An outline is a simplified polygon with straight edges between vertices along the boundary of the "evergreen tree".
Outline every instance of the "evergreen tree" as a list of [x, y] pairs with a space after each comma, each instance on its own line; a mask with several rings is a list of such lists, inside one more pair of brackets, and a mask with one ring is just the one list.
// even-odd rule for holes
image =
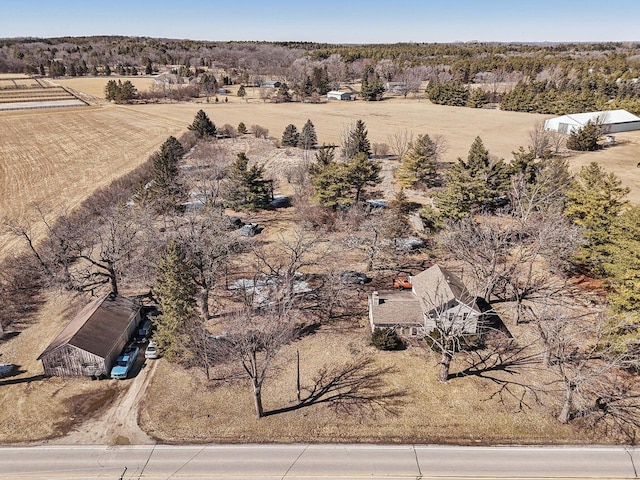
[[106, 76], [110, 76], [112, 72], [110, 66], [107, 64], [104, 69], [104, 75]]
[[611, 229], [616, 219], [628, 202], [625, 198], [630, 189], [622, 186], [620, 180], [612, 173], [606, 173], [597, 163], [593, 162], [586, 166], [582, 167], [573, 185], [567, 192], [567, 205], [564, 213], [577, 225], [584, 228], [583, 234], [587, 243], [581, 248], [581, 253], [579, 259], [585, 261], [597, 273], [602, 273], [602, 262], [606, 260], [611, 240]]
[[403, 157], [397, 173], [400, 183], [407, 187], [413, 187], [417, 185], [429, 188], [435, 186], [437, 177], [437, 163], [438, 157], [437, 146], [428, 135], [419, 135], [416, 139], [411, 142], [406, 153]]
[[196, 114], [192, 124], [188, 126], [188, 129], [195, 132], [198, 138], [202, 138], [213, 137], [216, 135], [216, 128], [215, 124], [211, 121], [207, 114], [201, 109]]
[[469, 96], [469, 91], [467, 87], [460, 83], [454, 82], [450, 82], [446, 83], [441, 83], [433, 85], [428, 91], [429, 100], [436, 104], [455, 106], [466, 106]]
[[601, 135], [601, 126], [596, 122], [589, 121], [585, 126], [576, 131], [572, 131], [569, 136], [566, 144], [568, 149], [579, 151], [594, 151], [600, 148], [598, 141]]
[[310, 95], [314, 91], [320, 95], [326, 95], [326, 93], [330, 91], [330, 82], [327, 67], [326, 65], [322, 67], [314, 66], [312, 72], [311, 78], [307, 77], [305, 80], [305, 94]]
[[311, 180], [314, 190], [314, 198], [323, 206], [333, 208], [350, 205], [352, 202], [350, 195], [350, 186], [347, 179], [347, 166], [341, 162], [336, 162], [331, 159], [327, 164], [316, 163], [312, 167], [311, 172]]
[[[615, 314], [634, 314], [640, 325], [640, 205], [631, 205], [613, 220], [610, 236], [610, 244], [606, 247], [607, 255], [604, 265], [604, 270], [607, 276], [607, 281], [613, 290], [609, 297], [609, 305]], [[640, 330], [634, 334], [640, 344]]]
[[117, 94], [118, 86], [116, 81], [114, 80], [109, 80], [106, 85], [105, 88], [105, 96], [106, 100], [111, 101], [115, 101]]
[[317, 143], [317, 138], [314, 125], [309, 118], [303, 127], [303, 128], [298, 140], [298, 147], [302, 148], [306, 150], [313, 149]]
[[246, 126], [243, 122], [241, 122], [238, 124], [237, 131], [239, 134], [247, 134], [248, 132], [248, 130]]
[[92, 65], [91, 71], [91, 75], [94, 76], [98, 76], [99, 73], [96, 65]]
[[71, 63], [69, 70], [69, 76], [70, 76], [74, 77], [78, 75], [77, 70], [75, 63]]
[[184, 154], [184, 150], [179, 141], [171, 135], [162, 145], [158, 151], [152, 155], [152, 185], [150, 193], [158, 210], [162, 212], [169, 211], [175, 207], [179, 200], [182, 194], [181, 187], [177, 184], [178, 170], [178, 162]]
[[153, 72], [153, 68], [152, 63], [150, 59], [148, 59], [145, 68], [145, 74], [147, 75], [151, 75]]
[[493, 163], [480, 137], [476, 137], [470, 149], [466, 162], [460, 158], [447, 172], [445, 180], [445, 189], [437, 194], [436, 203], [443, 216], [455, 220], [460, 220], [475, 212], [484, 211], [490, 212], [503, 205], [506, 201], [510, 185], [510, 170], [502, 159]]
[[237, 92], [237, 96], [241, 98], [244, 98], [246, 95], [246, 90], [244, 85], [242, 84], [241, 84]]
[[276, 97], [277, 101], [284, 102], [291, 102], [292, 100], [291, 94], [290, 94], [288, 85], [284, 82], [282, 82], [278, 90]]
[[480, 108], [484, 107], [487, 103], [486, 93], [480, 88], [476, 88], [471, 91], [467, 101], [467, 106], [471, 108]]
[[360, 94], [364, 101], [376, 101], [380, 100], [384, 92], [384, 86], [380, 77], [374, 70], [374, 68], [369, 64], [365, 69], [362, 77]]
[[300, 134], [299, 134], [295, 125], [289, 124], [285, 129], [283, 133], [282, 140], [282, 145], [287, 146], [297, 146], [298, 144]]
[[379, 184], [382, 180], [380, 174], [382, 167], [380, 163], [370, 158], [363, 151], [357, 154], [348, 162], [346, 172], [346, 181], [352, 192], [354, 202], [357, 203], [362, 200], [362, 194], [365, 187], [373, 187]]
[[371, 149], [365, 124], [362, 120], [357, 120], [353, 128], [348, 133], [342, 152], [344, 159], [349, 159], [358, 154], [359, 153], [364, 153], [368, 156], [371, 155]]
[[272, 198], [272, 182], [268, 180], [264, 179], [264, 167], [255, 164], [249, 167], [249, 158], [243, 153], [239, 153], [236, 160], [233, 164], [232, 163], [226, 187], [226, 202], [229, 207], [235, 209], [252, 209], [263, 208], [268, 205]]
[[164, 254], [157, 267], [157, 279], [154, 291], [159, 298], [159, 307], [161, 314], [157, 317], [156, 332], [154, 337], [167, 360], [171, 361], [177, 359], [182, 355], [188, 344], [188, 335], [185, 330], [187, 325], [197, 316], [197, 306], [195, 296], [197, 291], [189, 263], [182, 247], [176, 240], [171, 240], [167, 246]]
[[40, 62], [39, 68], [39, 72], [41, 76], [45, 76], [45, 68], [43, 64], [41, 63]]

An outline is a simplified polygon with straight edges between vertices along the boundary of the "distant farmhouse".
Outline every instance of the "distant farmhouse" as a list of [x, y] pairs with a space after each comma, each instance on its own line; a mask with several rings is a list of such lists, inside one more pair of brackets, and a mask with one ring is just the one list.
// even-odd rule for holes
[[141, 319], [141, 308], [138, 303], [130, 299], [112, 294], [108, 294], [85, 306], [52, 342], [38, 358], [43, 364], [45, 376], [80, 376], [101, 377], [109, 373], [118, 356], [133, 334]]
[[410, 278], [411, 290], [374, 292], [369, 295], [369, 319], [372, 332], [377, 328], [394, 328], [398, 334], [413, 337], [424, 337], [436, 329], [439, 323], [445, 322], [448, 329], [452, 326], [462, 335], [482, 335], [488, 326], [499, 325], [501, 322], [488, 303], [481, 298], [472, 296], [459, 278], [452, 273], [436, 264], [428, 269]]
[[278, 88], [281, 86], [281, 82], [280, 81], [276, 81], [270, 80], [268, 81], [264, 81], [261, 86], [265, 88]]
[[329, 91], [327, 94], [327, 100], [335, 99], [336, 100], [343, 100], [348, 101], [353, 100], [355, 99], [355, 95], [351, 93], [342, 91]]
[[384, 88], [386, 92], [398, 94], [403, 94], [406, 89], [406, 83], [404, 82], [387, 82], [384, 84]]
[[552, 131], [565, 134], [570, 134], [576, 132], [584, 127], [589, 122], [601, 124], [603, 134], [640, 130], [640, 118], [625, 110], [611, 110], [609, 111], [602, 111], [571, 114], [556, 117], [545, 121], [544, 129], [548, 131]]

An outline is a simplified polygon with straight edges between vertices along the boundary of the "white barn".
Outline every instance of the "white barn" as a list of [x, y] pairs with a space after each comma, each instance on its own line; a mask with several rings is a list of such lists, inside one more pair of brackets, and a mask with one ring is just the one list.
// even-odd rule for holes
[[581, 129], [590, 121], [593, 123], [599, 122], [602, 126], [602, 134], [640, 130], [640, 118], [625, 110], [611, 110], [604, 111], [569, 114], [553, 118], [545, 121], [544, 130], [566, 134], [570, 134]]
[[327, 100], [335, 99], [338, 100], [353, 100], [354, 96], [350, 93], [341, 91], [329, 91], [327, 94]]

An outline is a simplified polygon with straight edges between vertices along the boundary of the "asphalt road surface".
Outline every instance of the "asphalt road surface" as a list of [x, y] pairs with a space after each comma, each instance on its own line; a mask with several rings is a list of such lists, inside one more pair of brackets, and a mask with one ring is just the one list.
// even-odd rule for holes
[[621, 447], [491, 447], [335, 445], [299, 445], [282, 445], [124, 446], [120, 447], [88, 446], [0, 447], [0, 480], [13, 479], [27, 480], [38, 479], [232, 479], [236, 480], [279, 479], [293, 480], [418, 479], [638, 479], [636, 466], [640, 466], [640, 450]]

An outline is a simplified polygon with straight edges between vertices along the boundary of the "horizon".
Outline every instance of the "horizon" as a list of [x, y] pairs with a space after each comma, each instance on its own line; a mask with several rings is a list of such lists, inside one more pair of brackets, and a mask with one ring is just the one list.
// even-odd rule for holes
[[612, 43], [640, 41], [636, 28], [640, 21], [640, 2], [632, 0], [613, 0], [604, 6], [594, 0], [568, 0], [560, 4], [547, 0], [519, 4], [505, 0], [489, 0], [482, 2], [463, 0], [444, 5], [433, 0], [407, 0], [390, 5], [380, 0], [354, 0], [349, 3], [327, 0], [315, 11], [290, 0], [282, 0], [277, 4], [248, 0], [237, 6], [212, 6], [204, 0], [185, 0], [179, 5], [162, 0], [139, 0], [122, 4], [103, 1], [59, 0], [55, 3], [42, 0], [24, 0], [3, 5], [0, 30], [3, 39], [117, 36], [217, 42], [301, 42], [352, 45], [423, 43]]

